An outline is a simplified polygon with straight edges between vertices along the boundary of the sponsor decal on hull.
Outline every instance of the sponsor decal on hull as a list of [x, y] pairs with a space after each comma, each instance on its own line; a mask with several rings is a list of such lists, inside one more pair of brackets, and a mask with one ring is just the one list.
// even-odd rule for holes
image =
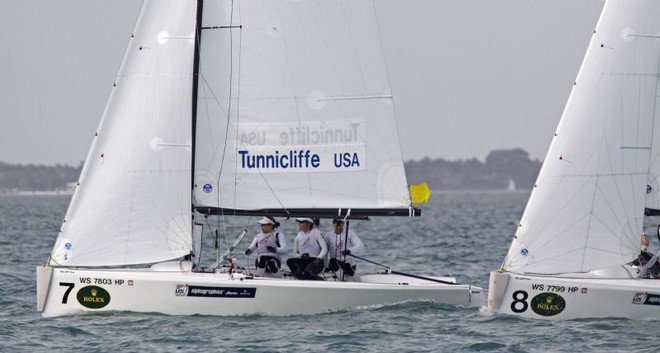
[[256, 292], [256, 288], [247, 288], [225, 287], [217, 287], [201, 286], [177, 284], [175, 288], [175, 296], [200, 297], [229, 298], [255, 298]]
[[556, 315], [560, 313], [565, 309], [566, 303], [563, 297], [555, 293], [545, 292], [546, 293], [541, 293], [535, 296], [530, 302], [531, 309], [537, 314], [543, 316], [552, 316]]
[[660, 295], [655, 294], [651, 294], [642, 292], [637, 292], [634, 296], [632, 300], [632, 304], [643, 305], [660, 305]]
[[99, 309], [104, 307], [108, 305], [111, 298], [109, 292], [102, 288], [97, 286], [91, 285], [81, 288], [77, 293], [77, 299], [80, 304], [85, 307], [92, 309]]

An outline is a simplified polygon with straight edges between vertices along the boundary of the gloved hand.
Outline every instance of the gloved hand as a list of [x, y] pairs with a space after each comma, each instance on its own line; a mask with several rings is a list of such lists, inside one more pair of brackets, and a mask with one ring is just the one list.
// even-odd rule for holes
[[252, 252], [252, 250], [248, 249], [246, 249], [245, 254], [249, 256]]
[[276, 248], [275, 248], [271, 246], [268, 246], [266, 247], [269, 252], [275, 252], [273, 253], [277, 252]]
[[301, 259], [306, 260], [310, 258], [309, 254], [308, 253], [304, 253], [301, 255]]
[[341, 253], [343, 255], [350, 255], [351, 253], [352, 252], [348, 249], [344, 250], [342, 250]]

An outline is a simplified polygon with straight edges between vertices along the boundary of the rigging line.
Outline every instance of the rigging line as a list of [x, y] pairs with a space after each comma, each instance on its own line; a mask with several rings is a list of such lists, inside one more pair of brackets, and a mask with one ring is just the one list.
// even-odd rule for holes
[[[224, 110], [217, 97], [215, 93], [203, 74], [201, 73], [201, 69], [198, 68], [196, 78], [198, 83], [194, 83], [194, 87], [199, 91], [199, 81], [200, 77], [204, 84], [202, 88], [204, 92], [204, 97], [207, 97], [207, 90], [209, 91], [214, 100], [221, 111], [225, 111]], [[209, 112], [208, 99], [204, 98], [205, 115], [205, 119], [207, 124], [209, 124], [210, 118]], [[199, 35], [196, 42], [196, 46], [201, 46], [201, 29], [198, 29]], [[214, 144], [212, 144], [213, 155], [210, 160], [214, 160], [217, 154], [217, 150]], [[199, 104], [199, 98], [197, 95], [197, 99], [194, 103], [197, 108]], [[194, 167], [192, 173], [193, 181], [192, 187], [194, 190]], [[193, 203], [196, 204], [196, 196], [193, 191]], [[193, 142], [196, 135], [196, 127], [193, 133]], [[201, 26], [201, 16], [198, 21], [198, 25]], [[203, 2], [203, 0], [198, 1]], [[195, 118], [195, 123], [197, 120]], [[201, 66], [201, 62], [199, 65]]]
[[[597, 215], [594, 211], [595, 198], [598, 196], [596, 192], [601, 194], [607, 206], [611, 209], [613, 209], [612, 205], [599, 184], [599, 178], [605, 178], [609, 177], [614, 184], [614, 190], [616, 191], [616, 195], [612, 195], [612, 200], [624, 205], [621, 187], [619, 184], [618, 179], [614, 173], [614, 163], [612, 154], [609, 148], [607, 148], [609, 142], [606, 136], [602, 136], [600, 145], [605, 146], [605, 157], [610, 175], [602, 175], [598, 173], [595, 174], [595, 181], [593, 185], [594, 189], [594, 193], [592, 203], [589, 214], [589, 222], [585, 239], [584, 251], [582, 256], [582, 264], [583, 266], [586, 259], [585, 255], [588, 247], [591, 228], [591, 222], [594, 218], [598, 219]], [[619, 212], [614, 212], [616, 223], [619, 227], [624, 224], [618, 217]], [[623, 209], [624, 215], [623, 214], [624, 220], [629, 219], [625, 206]]]
[[[268, 187], [278, 203], [287, 214], [290, 215], [290, 213], [276, 194], [260, 170], [258, 170], [259, 174]], [[288, 36], [284, 30], [282, 40], [284, 44], [284, 56], [286, 60], [286, 65], [290, 67], [291, 63], [289, 56], [290, 55], [288, 51], [289, 47]], [[298, 104], [294, 104], [292, 114], [296, 118], [299, 125], [302, 125], [301, 114], [300, 109]], [[309, 195], [313, 195], [313, 189], [311, 189], [310, 175], [306, 175], [307, 184], [309, 192]], [[278, 9], [279, 17], [283, 19], [281, 6], [279, 6]], [[321, 120], [316, 113], [312, 111], [311, 114], [315, 116], [320, 122]], [[315, 23], [317, 27], [321, 21], [319, 18]], [[290, 71], [288, 75], [290, 79], [292, 79]], [[322, 13], [318, 11], [314, 13]], [[314, 4], [309, 5], [314, 7]], [[281, 96], [277, 98], [282, 99]], [[328, 58], [330, 55], [328, 52]]]
[[268, 188], [271, 192], [271, 193], [283, 210], [288, 214], [290, 214], [290, 213], [286, 207], [280, 199], [277, 194], [268, 181], [262, 172], [259, 168], [257, 170], [260, 176]]
[[[229, 245], [230, 244], [229, 237], [229, 230], [227, 226], [228, 223], [225, 215], [223, 213], [220, 217], [222, 224], [223, 231], [225, 238], [225, 243]], [[242, 239], [242, 236], [239, 238]], [[243, 236], [245, 235], [244, 233]]]
[[[349, 223], [351, 223], [347, 220], [345, 221], [346, 225], [345, 236], [344, 247], [343, 260], [346, 264], [346, 258], [347, 254], [346, 253], [348, 246], [348, 241], [349, 233], [348, 235], [349, 229]], [[344, 281], [345, 274], [343, 270], [342, 273], [342, 281]], [[335, 255], [337, 255], [336, 252]]]
[[[221, 226], [219, 225], [216, 227], [219, 228], [222, 226], [223, 234], [224, 234], [226, 244], [229, 244], [228, 231], [230, 229], [227, 225], [228, 223], [225, 216], [224, 211], [219, 214], [218, 215], [219, 220], [218, 220], [221, 225]], [[240, 227], [241, 228], [246, 228], [244, 227]], [[242, 235], [241, 238], [239, 239], [242, 239]], [[238, 227], [236, 227], [236, 228], [240, 228]]]
[[[658, 95], [658, 91], [660, 84], [660, 75], [656, 75], [656, 79], [655, 90], [654, 94], [655, 98], [653, 101], [653, 113], [654, 111], [653, 119], [651, 119], [651, 142], [656, 138], [655, 130], [656, 120], [655, 118], [658, 114], [658, 108], [657, 104], [660, 97]], [[655, 157], [651, 149], [651, 154], [647, 168], [647, 175], [650, 177], [652, 173], [653, 166], [655, 165], [660, 154], [656, 152]], [[657, 70], [660, 74], [660, 58], [658, 58], [656, 65]], [[649, 198], [649, 197], [645, 194], [645, 205]], [[646, 206], [645, 211], [646, 213]]]
[[[339, 6], [341, 7], [346, 23], [346, 28], [350, 35], [350, 40], [349, 42], [353, 49], [353, 54], [355, 57], [356, 63], [359, 70], [360, 75], [364, 90], [369, 86], [367, 80], [365, 76], [365, 71], [363, 67], [363, 64], [360, 59], [356, 45], [356, 37], [353, 32], [351, 25], [351, 21], [349, 19], [348, 12], [346, 8], [345, 3], [341, 2]], [[371, 66], [370, 62], [367, 66]]]
[[[636, 218], [635, 214], [637, 210], [630, 210], [626, 207], [623, 207], [624, 219], [622, 220], [619, 219], [619, 213], [615, 212], [617, 224], [620, 226], [624, 226], [629, 224], [630, 220]], [[619, 183], [625, 183], [626, 180], [618, 181], [623, 178], [612, 177], [611, 180], [613, 181], [615, 188], [617, 200], [620, 204], [624, 204], [624, 196], [625, 192], [621, 189], [625, 186]], [[614, 166], [615, 164], [612, 160], [612, 154], [607, 152], [606, 156], [608, 161], [609, 170], [614, 174]], [[632, 173], [626, 179], [628, 180], [629, 190], [631, 189], [635, 190], [634, 180], [633, 176], [638, 173]], [[638, 204], [637, 199], [639, 197], [637, 193], [632, 192], [633, 204]], [[605, 200], [610, 208], [609, 199], [605, 195], [603, 191], [601, 191]], [[643, 223], [640, 226], [640, 231], [643, 231]], [[628, 214], [631, 212], [633, 213], [633, 218]], [[600, 185], [596, 185], [596, 188], [601, 189]], [[643, 173], [647, 180], [647, 173]], [[643, 205], [644, 200], [639, 200]], [[603, 138], [607, 143], [607, 140], [604, 136]], [[640, 196], [644, 199], [646, 196]], [[606, 142], [604, 145], [609, 146]]]
[[[657, 105], [659, 97], [658, 94], [658, 90], [660, 83], [660, 75], [656, 76], [655, 94], [655, 98], [653, 104], [654, 118], [657, 114]], [[650, 176], [652, 167], [654, 166], [660, 154], [656, 153], [654, 157], [653, 153], [649, 159], [649, 164], [647, 170], [649, 171], [647, 172]], [[651, 140], [653, 141], [655, 133], [654, 134], [655, 128], [655, 121], [656, 119], [651, 119]], [[658, 58], [658, 62], [656, 66], [658, 67], [658, 72], [660, 72], [660, 58]]]
[[[366, 92], [369, 86], [367, 78], [365, 76], [365, 72], [359, 51], [357, 49], [355, 37], [352, 29], [351, 22], [348, 15], [349, 12], [346, 8], [346, 4], [342, 3], [338, 6], [341, 8], [345, 22], [345, 27], [349, 33], [349, 38], [348, 42], [352, 48], [352, 52], [356, 66], [359, 70], [362, 87]], [[335, 61], [331, 59], [330, 52], [328, 56], [334, 70], [335, 77], [339, 80], [341, 75], [337, 74], [343, 70], [337, 70]], [[348, 121], [352, 123], [354, 118], [349, 117], [343, 106], [339, 105], [338, 107], [341, 113]], [[364, 99], [381, 98], [373, 94], [373, 96], [366, 96], [362, 98], [356, 97], [342, 97], [346, 100], [359, 99]], [[341, 97], [331, 98], [317, 98], [316, 100], [320, 102], [338, 100], [343, 100]], [[324, 41], [326, 50], [330, 47], [324, 35]], [[328, 126], [327, 121], [321, 120], [324, 125]], [[360, 136], [365, 140], [366, 140], [366, 136]], [[368, 115], [373, 118], [372, 114]]]
[[[333, 76], [337, 79], [337, 82], [341, 82], [341, 78], [338, 73], [340, 72], [334, 59], [333, 52], [330, 47], [327, 37], [324, 32], [323, 19], [323, 14], [324, 12], [317, 8], [315, 4], [311, 2], [310, 6], [314, 8], [312, 10], [315, 17], [314, 26], [313, 30], [317, 30], [319, 34], [320, 38], [319, 43], [322, 43], [323, 49], [326, 55], [322, 58], [327, 59], [327, 60], [332, 68], [332, 72]], [[346, 21], [345, 26], [350, 29], [349, 23], [346, 17], [344, 18]]]
[[[236, 141], [238, 141], [239, 129], [240, 114], [241, 88], [241, 70], [242, 48], [242, 31], [238, 31], [238, 44], [239, 42], [237, 57], [237, 65], [238, 69], [236, 72], [236, 119], [237, 123], [236, 130]], [[240, 2], [238, 2], [238, 19], [242, 22], [241, 14], [240, 9]], [[237, 177], [237, 173], [233, 173], [234, 179], [234, 185], [236, 185]], [[234, 206], [236, 203], [237, 193], [234, 193]], [[232, 78], [233, 76], [233, 63], [232, 65]], [[232, 12], [233, 14], [233, 7]]]
[[[223, 147], [221, 162], [216, 185], [216, 189], [220, 187], [220, 179], [224, 168], [224, 164], [228, 142], [228, 137], [230, 124], [231, 114], [231, 110], [233, 79], [233, 30], [229, 30], [229, 61], [230, 65], [229, 70], [229, 92], [228, 101], [227, 120], [225, 128], [225, 137]], [[233, 24], [234, 0], [231, 1], [230, 20], [230, 28]], [[218, 191], [217, 196], [217, 204], [220, 205], [220, 194]], [[234, 189], [236, 184], [236, 178], [234, 175]], [[234, 195], [234, 204], [236, 204], [236, 195]]]
[[[392, 87], [390, 77], [389, 68], [388, 70], [387, 60], [385, 55], [383, 46], [382, 33], [380, 25], [378, 18], [376, 4], [376, 0], [371, 0], [372, 3], [374, 19], [378, 33], [379, 46], [381, 51], [381, 55], [383, 60], [383, 64], [385, 68], [385, 72], [387, 81], [387, 87], [391, 93]], [[403, 155], [402, 148], [398, 131], [400, 131], [398, 125], [396, 110], [396, 104], [392, 96], [392, 113], [394, 117], [394, 121], [396, 128], [396, 135], [398, 146], [399, 152], [401, 156]]]
[[[210, 93], [217, 106], [224, 112], [224, 110], [212, 88], [209, 84], [204, 75], [200, 73], [199, 76], [204, 83], [202, 87], [205, 97]], [[211, 124], [211, 118], [208, 99], [204, 99], [204, 106], [205, 110], [204, 117], [205, 123], [210, 126]], [[208, 139], [211, 140], [209, 148], [211, 149], [212, 153], [208, 160], [211, 161], [215, 161], [219, 150], [216, 148], [216, 144], [212, 139]], [[193, 200], [195, 204], [197, 204], [196, 193], [193, 193]]]
[[[275, 191], [259, 168], [258, 170], [259, 175], [266, 185], [277, 202], [286, 213], [290, 215], [290, 213], [285, 206], [278, 196]], [[238, 95], [237, 100], [241, 101], [240, 100], [240, 60], [242, 56], [241, 50], [242, 46], [239, 44], [239, 56], [238, 54], [239, 62], [239, 69], [237, 73], [237, 85]], [[237, 106], [237, 112], [236, 133], [238, 134], [239, 119], [239, 115], [240, 103]], [[232, 63], [231, 66], [230, 75], [233, 75], [233, 54], [230, 59]], [[227, 138], [225, 138], [225, 146], [223, 150], [223, 162], [224, 164], [225, 150], [226, 150]], [[242, 43], [242, 31], [239, 31], [239, 43]], [[231, 112], [231, 85], [230, 87], [230, 105], [228, 117]], [[234, 173], [234, 187], [236, 184], [237, 173]], [[236, 203], [237, 193], [234, 193], [234, 206]], [[228, 135], [229, 125], [229, 118], [227, 121], [228, 126], [227, 127], [226, 132]], [[240, 145], [247, 150], [247, 146], [244, 144]], [[232, 22], [233, 20], [233, 4], [232, 6]], [[238, 146], [238, 135], [236, 139]], [[232, 38], [231, 31], [230, 32], [230, 38]], [[233, 50], [233, 45], [231, 50], [229, 51]], [[230, 83], [231, 81], [231, 76], [230, 77]], [[240, 12], [239, 15], [240, 18]]]
[[366, 262], [371, 263], [375, 265], [383, 267], [386, 269], [386, 273], [391, 274], [395, 274], [408, 277], [425, 280], [439, 283], [453, 285], [457, 285], [458, 283], [448, 281], [440, 280], [433, 278], [422, 276], [405, 273], [391, 270], [390, 266], [383, 265], [379, 263], [351, 254], [347, 254], [347, 255]]
[[[545, 173], [544, 173], [547, 163], [544, 163], [535, 184], [546, 184], [543, 189], [549, 188], [549, 186], [554, 184], [553, 190], [543, 191], [536, 189], [536, 192], [541, 192], [550, 195], [546, 203], [547, 204], [559, 198], [560, 193], [556, 191], [563, 187], [564, 180], [568, 179], [570, 177], [566, 175], [555, 177], [545, 177]], [[532, 219], [527, 226], [528, 228], [537, 227], [542, 231], [548, 229], [549, 225], [554, 223], [556, 218], [562, 213], [563, 207], [554, 212], [554, 214], [545, 218], [546, 220], [543, 224], [539, 223], [541, 220], [538, 216], [536, 220]], [[582, 184], [575, 187], [580, 191], [589, 185], [592, 179], [596, 175], [586, 175]], [[571, 197], [562, 204], [565, 206], [571, 204], [577, 196], [578, 192], [575, 192]], [[591, 160], [596, 152], [596, 150], [593, 150], [587, 160]], [[528, 219], [527, 209], [523, 215], [523, 219]], [[554, 141], [551, 145], [550, 149], [553, 150]], [[558, 180], [553, 183], [550, 180]], [[518, 234], [518, 229], [515, 234]], [[547, 153], [550, 155], [551, 151]]]
[[[224, 113], [228, 114], [224, 109], [217, 96], [210, 84], [206, 79], [206, 77], [202, 74], [199, 75], [204, 83], [204, 86], [203, 86], [205, 90], [208, 89], [213, 99], [213, 100], [222, 111]], [[207, 100], [209, 99], [204, 99], [205, 102], [209, 101]], [[208, 110], [208, 105], [206, 104], [207, 108], [207, 112]]]
[[[556, 211], [553, 215], [549, 216], [543, 224], [539, 223], [540, 221], [539, 217], [531, 223], [527, 224], [527, 228], [532, 229], [535, 227], [539, 229], [537, 232], [546, 232], [550, 224], [554, 224], [556, 218], [560, 216], [562, 209]], [[572, 223], [563, 228], [558, 230], [556, 234], [565, 235], [567, 230], [573, 227], [583, 220], [588, 215], [585, 215], [577, 219]], [[578, 191], [580, 191], [589, 185], [593, 176], [585, 180], [583, 184], [577, 187]], [[565, 202], [564, 205], [572, 204], [579, 193], [580, 192], [575, 192], [570, 199]], [[552, 243], [553, 239], [547, 239], [544, 242], [534, 246], [545, 247]], [[553, 197], [559, 193], [551, 189], [550, 193]], [[516, 239], [521, 239], [517, 237], [520, 231], [520, 227], [515, 233]], [[557, 182], [556, 189], [561, 188], [561, 182]], [[524, 246], [529, 246], [530, 243], [528, 239]], [[525, 214], [522, 221], [526, 219]], [[511, 250], [513, 247], [513, 243], [510, 248]]]
[[[200, 253], [198, 259], [198, 264], [201, 264], [202, 258], [202, 250], [204, 247], [203, 238], [204, 230], [204, 226], [206, 225], [207, 228], [210, 235], [213, 236], [213, 232], [208, 218], [207, 216], [204, 217], [206, 224], [201, 225], [200, 238], [200, 247], [199, 249]], [[215, 239], [216, 245], [217, 243], [217, 236]], [[217, 247], [216, 249], [216, 257], [217, 255]]]
[[[221, 168], [218, 174], [218, 183], [215, 187], [219, 187], [219, 181], [222, 174], [228, 143], [229, 128], [231, 124], [231, 111], [233, 91], [234, 64], [233, 47], [233, 31], [230, 31], [230, 48], [229, 52], [230, 58], [230, 69], [229, 90], [229, 94], [227, 116], [227, 121], [225, 131], [225, 136], [222, 154], [222, 159], [220, 164]], [[277, 201], [281, 205], [283, 209], [286, 209], [281, 201], [277, 196], [274, 190], [259, 169], [259, 173], [262, 179], [266, 184]], [[227, 28], [242, 28], [242, 26], [232, 26], [234, 9], [234, 1], [232, 0], [230, 15], [230, 26]], [[238, 98], [236, 99], [240, 99], [240, 69], [236, 72], [238, 84], [237, 82]], [[214, 92], [209, 86], [212, 94], [219, 106], [220, 105]], [[239, 44], [242, 42], [242, 31], [239, 31]], [[241, 46], [239, 45], [239, 67], [240, 65], [240, 60], [241, 54], [240, 52]], [[236, 204], [237, 193], [234, 193], [234, 204]], [[234, 172], [234, 185], [236, 185], [236, 180], [237, 176]], [[238, 125], [238, 109], [237, 107], [237, 127]], [[224, 212], [222, 212], [223, 220], [225, 216]], [[203, 77], [204, 82], [206, 82], [205, 78]], [[239, 141], [237, 137], [235, 141]], [[219, 199], [218, 200], [218, 204], [220, 204]], [[238, 129], [236, 129], [236, 130], [238, 134]]]

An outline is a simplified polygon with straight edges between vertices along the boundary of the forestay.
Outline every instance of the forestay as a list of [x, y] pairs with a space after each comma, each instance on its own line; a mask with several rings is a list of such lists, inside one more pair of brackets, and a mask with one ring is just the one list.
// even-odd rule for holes
[[[659, 134], [653, 132], [660, 127], [653, 119], [657, 117], [658, 77], [660, 59], [660, 23], [657, 19], [660, 12], [660, 1], [610, 2], [606, 4], [558, 128], [520, 224], [503, 266], [505, 270], [513, 272], [546, 274], [588, 271], [626, 263], [634, 259], [638, 255], [645, 207], [658, 208], [658, 198], [653, 194], [657, 188], [657, 172], [649, 170], [650, 165], [658, 166], [657, 141]], [[639, 5], [651, 8], [640, 12]], [[649, 191], [648, 205], [645, 195]]]
[[191, 198], [190, 194], [192, 80], [196, 2], [192, 1], [145, 1], [91, 149], [88, 155], [77, 187], [49, 261], [50, 265], [103, 266], [148, 263], [176, 258], [189, 253], [191, 249]]
[[268, 1], [264, 0], [208, 1], [203, 2], [199, 77], [194, 199], [197, 206], [241, 210], [267, 209], [372, 208], [407, 208], [410, 204], [394, 113], [392, 97], [382, 50], [374, 3], [370, 0], [325, 1]]

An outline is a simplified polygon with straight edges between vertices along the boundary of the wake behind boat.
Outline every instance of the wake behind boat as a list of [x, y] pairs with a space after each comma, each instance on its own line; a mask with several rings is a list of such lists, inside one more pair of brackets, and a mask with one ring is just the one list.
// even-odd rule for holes
[[346, 282], [343, 276], [332, 276], [323, 281], [298, 280], [286, 274], [280, 278], [258, 277], [248, 269], [236, 267], [222, 256], [211, 266], [200, 263], [202, 237], [219, 234], [228, 217], [259, 216], [364, 219], [376, 216], [420, 216], [420, 210], [413, 208], [403, 166], [391, 94], [373, 1], [182, 1], [145, 1], [141, 11], [100, 124], [57, 239], [46, 266], [37, 268], [37, 308], [46, 316], [116, 310], [184, 315], [286, 314], [305, 314], [413, 300], [427, 300], [456, 305], [480, 305], [482, 292], [479, 287], [457, 284], [454, 278], [409, 275], [387, 270], [377, 274], [361, 274]]
[[607, 0], [555, 135], [508, 253], [500, 270], [490, 273], [488, 307], [493, 311], [532, 318], [556, 320], [582, 318], [617, 317], [638, 319], [660, 317], [660, 280], [652, 278], [643, 262], [638, 262], [645, 219], [657, 225], [657, 219], [644, 217], [660, 214], [660, 157], [660, 90], [660, 2], [640, 0]]

